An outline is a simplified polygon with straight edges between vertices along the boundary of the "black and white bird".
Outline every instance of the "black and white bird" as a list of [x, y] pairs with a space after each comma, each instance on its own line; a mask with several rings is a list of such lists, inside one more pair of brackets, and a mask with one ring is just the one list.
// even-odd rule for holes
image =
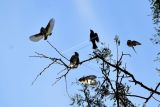
[[52, 31], [54, 27], [55, 21], [53, 18], [51, 19], [50, 19], [46, 27], [44, 28], [45, 27], [41, 27], [40, 32], [36, 34], [29, 37], [30, 40], [34, 42], [38, 42], [39, 41], [43, 38], [45, 39], [43, 40], [47, 40], [48, 36], [51, 36], [52, 35]]
[[71, 56], [70, 60], [70, 64], [69, 67], [73, 68], [77, 68], [79, 63], [79, 56], [78, 52], [75, 52], [75, 54]]
[[96, 78], [98, 78], [94, 75], [87, 75], [89, 76], [84, 76], [80, 78], [79, 79], [78, 81], [83, 84], [86, 85], [96, 85], [97, 83]]
[[91, 48], [95, 49], [99, 48], [97, 47], [96, 42], [99, 42], [99, 38], [97, 33], [93, 33], [95, 32], [92, 30], [90, 30], [90, 40], [92, 43], [93, 47]]
[[134, 51], [136, 54], [136, 51], [134, 47], [138, 45], [141, 45], [141, 43], [137, 41], [133, 40], [127, 40], [127, 44], [130, 48], [131, 46]]

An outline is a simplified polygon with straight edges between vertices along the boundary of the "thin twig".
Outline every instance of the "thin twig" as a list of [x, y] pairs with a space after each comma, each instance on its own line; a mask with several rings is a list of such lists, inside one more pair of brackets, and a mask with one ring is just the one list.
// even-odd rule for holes
[[47, 69], [53, 64], [55, 63], [53, 62], [51, 63], [40, 72], [36, 77], [32, 83], [32, 85], [33, 85], [39, 76]]
[[57, 60], [59, 59], [55, 58], [49, 57], [43, 54], [41, 54], [37, 52], [34, 52], [38, 55], [30, 56], [28, 57], [36, 57], [49, 59], [53, 61]]
[[93, 56], [95, 57], [92, 57], [83, 61], [79, 62], [80, 65], [84, 63], [94, 59], [98, 57], [97, 56]]
[[67, 79], [65, 75], [65, 82], [66, 88], [66, 92], [69, 98], [71, 98], [71, 96], [69, 94], [68, 90]]
[[[146, 99], [145, 103], [147, 103], [152, 96], [153, 96], [154, 92], [151, 92], [150, 96]], [[160, 85], [160, 83], [156, 86], [155, 91], [157, 91], [157, 90]]]
[[139, 98], [147, 100], [146, 99], [148, 98], [141, 96], [137, 95], [133, 95], [127, 94], [129, 95], [125, 95], [131, 97], [135, 97]]
[[107, 61], [102, 57], [98, 55], [96, 56], [99, 58], [107, 64], [113, 67], [114, 68], [116, 68], [123, 72], [125, 74], [132, 78], [132, 81], [130, 81], [135, 83], [135, 86], [137, 84], [144, 88], [145, 89], [156, 94], [160, 95], [160, 92], [152, 89], [153, 88], [150, 88], [142, 83], [142, 82], [136, 80], [134, 76], [133, 77], [133, 73], [132, 75], [129, 71], [123, 69], [120, 67], [110, 63]]
[[65, 59], [69, 61], [69, 59], [67, 59], [64, 55], [60, 54], [62, 53], [60, 52], [48, 41], [47, 42], [48, 44], [58, 52], [60, 56], [61, 56]]
[[153, 99], [160, 103], [160, 100], [159, 100], [152, 96]]
[[57, 73], [57, 75], [58, 75], [67, 69], [66, 67], [65, 69], [64, 69]]
[[66, 73], [55, 79], [58, 79], [51, 85], [53, 86], [54, 85], [60, 80], [64, 77], [66, 77], [69, 72], [71, 69], [68, 69]]

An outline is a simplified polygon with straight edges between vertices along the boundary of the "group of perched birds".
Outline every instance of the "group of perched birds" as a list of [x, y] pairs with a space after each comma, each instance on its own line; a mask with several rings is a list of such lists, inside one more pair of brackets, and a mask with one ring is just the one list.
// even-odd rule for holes
[[[36, 42], [37, 42], [44, 38], [44, 40], [47, 40], [48, 36], [51, 36], [52, 35], [52, 31], [54, 27], [55, 23], [55, 20], [52, 18], [51, 18], [48, 23], [46, 27], [41, 27], [40, 32], [36, 34], [29, 37], [31, 41]], [[88, 75], [90, 76], [81, 77], [79, 80], [80, 82], [84, 84], [95, 85], [96, 83], [96, 76], [94, 75]], [[95, 33], [91, 28], [90, 30], [90, 40], [92, 44], [92, 49], [97, 49], [98, 47], [96, 43], [99, 42], [99, 38], [97, 33]], [[69, 67], [72, 68], [77, 68], [79, 63], [79, 56], [78, 52], [75, 52], [74, 55], [71, 56], [70, 61]], [[135, 48], [134, 47], [138, 45], [141, 45], [141, 43], [137, 41], [133, 40], [127, 40], [127, 44], [128, 46], [133, 48], [134, 52], [136, 52]]]

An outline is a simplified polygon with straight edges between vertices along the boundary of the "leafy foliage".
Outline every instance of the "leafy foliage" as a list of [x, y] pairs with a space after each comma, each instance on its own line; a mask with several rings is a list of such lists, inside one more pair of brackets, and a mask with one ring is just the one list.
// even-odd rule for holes
[[159, 24], [160, 20], [160, 0], [150, 0], [151, 4], [152, 16], [153, 16], [152, 19], [155, 25], [156, 23], [157, 27], [155, 27], [156, 34], [152, 35], [155, 37], [151, 38], [151, 41], [155, 44], [160, 44], [160, 28]]
[[153, 19], [152, 17], [154, 24], [158, 24], [160, 21], [160, 0], [150, 0], [151, 4], [151, 8], [153, 15]]
[[[155, 44], [156, 44], [160, 45], [160, 25], [159, 27], [160, 19], [160, 0], [150, 0], [151, 4], [152, 16], [153, 16], [152, 19], [155, 25], [157, 25], [155, 28], [155, 30], [156, 32], [150, 40]], [[157, 54], [156, 60], [159, 61], [160, 61], [159, 55]], [[160, 72], [159, 68], [156, 68], [157, 71]]]
[[153, 35], [153, 39], [152, 37], [151, 40], [154, 44], [159, 44], [160, 46], [160, 27], [156, 28], [155, 27], [156, 32], [157, 33]]
[[[52, 48], [61, 56], [61, 58], [57, 58], [49, 57], [43, 54], [37, 53], [36, 52], [37, 55], [31, 57], [36, 57], [48, 59], [52, 61], [52, 62], [39, 73], [33, 82], [34, 83], [37, 79], [38, 77], [42, 75], [42, 73], [52, 65], [54, 64], [59, 65], [65, 67], [64, 69], [60, 71], [57, 75], [58, 75], [62, 72], [66, 71], [65, 73], [60, 76], [56, 78], [57, 80], [53, 85], [63, 78], [66, 80], [68, 74], [71, 70], [78, 69], [78, 67], [87, 62], [96, 61], [99, 66], [101, 76], [95, 85], [85, 84], [81, 84], [81, 88], [78, 93], [76, 93], [71, 98], [69, 94], [69, 98], [72, 100], [71, 106], [75, 105], [79, 107], [107, 107], [108, 104], [107, 101], [112, 102], [112, 106], [115, 107], [138, 107], [131, 99], [131, 98], [144, 100], [143, 105], [145, 106], [150, 99], [154, 99], [159, 102], [160, 102], [159, 100], [153, 97], [154, 94], [159, 95], [160, 95], [160, 91], [157, 91], [160, 85], [160, 81], [155, 88], [151, 88], [147, 86], [140, 81], [139, 81], [135, 78], [133, 74], [130, 73], [127, 69], [126, 65], [123, 60], [123, 57], [128, 56], [130, 56], [130, 54], [125, 54], [122, 52], [119, 56], [119, 52], [120, 40], [118, 36], [116, 36], [114, 40], [116, 44], [117, 52], [117, 56], [116, 61], [114, 58], [111, 50], [108, 48], [104, 46], [103, 48], [94, 50], [93, 53], [89, 54], [90, 56], [89, 58], [82, 61], [78, 64], [77, 68], [72, 68], [65, 63], [67, 62], [63, 60], [65, 60], [69, 61], [63, 54], [50, 43], [47, 41]], [[134, 93], [130, 91], [134, 85], [136, 85], [142, 88], [146, 91], [148, 92], [149, 96], [142, 96], [141, 93]], [[76, 84], [79, 85], [79, 83]], [[67, 81], [66, 84], [67, 86]]]

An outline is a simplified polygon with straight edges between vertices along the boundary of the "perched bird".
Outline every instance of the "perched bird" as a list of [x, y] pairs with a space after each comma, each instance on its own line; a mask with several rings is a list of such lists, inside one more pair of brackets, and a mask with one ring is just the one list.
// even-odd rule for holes
[[93, 33], [95, 32], [92, 30], [90, 30], [90, 40], [92, 43], [93, 47], [91, 48], [95, 49], [99, 48], [97, 47], [96, 42], [99, 42], [99, 38], [97, 33]]
[[79, 56], [78, 52], [75, 52], [75, 54], [71, 56], [70, 60], [70, 64], [69, 67], [73, 68], [77, 68], [79, 63]]
[[96, 78], [98, 78], [94, 75], [88, 75], [90, 76], [85, 76], [80, 78], [79, 81], [80, 82], [85, 85], [96, 85], [97, 83]]
[[45, 28], [43, 27], [41, 27], [40, 32], [37, 34], [33, 35], [29, 37], [31, 41], [36, 42], [37, 42], [43, 38], [44, 36], [44, 40], [47, 40], [48, 36], [51, 36], [52, 35], [52, 31], [55, 23], [55, 20], [53, 18], [51, 19], [50, 20]]
[[133, 40], [134, 41], [130, 40], [127, 40], [127, 44], [128, 46], [133, 48], [133, 49], [136, 54], [136, 51], [134, 47], [134, 46], [141, 45], [141, 43], [137, 41]]

